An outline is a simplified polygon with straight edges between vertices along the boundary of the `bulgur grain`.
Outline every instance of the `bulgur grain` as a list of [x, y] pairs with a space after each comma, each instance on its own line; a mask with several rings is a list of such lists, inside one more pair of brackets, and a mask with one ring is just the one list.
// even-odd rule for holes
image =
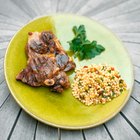
[[84, 66], [83, 68], [76, 70], [76, 74], [74, 78], [74, 81], [72, 85], [72, 93], [74, 97], [78, 99], [83, 103], [86, 105], [97, 104], [105, 104], [106, 102], [110, 102], [113, 98], [118, 97], [125, 89], [126, 91], [127, 86], [125, 82], [121, 77], [119, 73], [114, 67], [106, 65], [91, 65], [89, 66]]

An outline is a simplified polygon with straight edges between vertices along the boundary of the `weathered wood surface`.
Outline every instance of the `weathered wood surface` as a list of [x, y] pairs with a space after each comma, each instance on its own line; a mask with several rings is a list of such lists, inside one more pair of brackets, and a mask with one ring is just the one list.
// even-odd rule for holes
[[[132, 140], [140, 140], [140, 38], [140, 1], [138, 0], [76, 0], [10, 0], [0, 0], [0, 140], [4, 140], [8, 139], [17, 140], [21, 139], [32, 140], [44, 140], [48, 139], [53, 140], [93, 140], [91, 139], [100, 140], [104, 139], [109, 140], [113, 139], [118, 140], [125, 140], [123, 139]], [[98, 20], [114, 31], [120, 38], [123, 42], [131, 57], [134, 68], [135, 76], [135, 80], [134, 89], [128, 103], [118, 115], [108, 122], [98, 127], [85, 130], [74, 131], [62, 130], [58, 128], [54, 128], [50, 126], [43, 124], [34, 119], [24, 112], [16, 103], [11, 96], [6, 84], [4, 77], [3, 70], [3, 64], [5, 51], [10, 40], [17, 30], [25, 24], [30, 20], [37, 16], [50, 14], [51, 13], [57, 13], [59, 12], [73, 13], [75, 14], [87, 16], [94, 19]]]

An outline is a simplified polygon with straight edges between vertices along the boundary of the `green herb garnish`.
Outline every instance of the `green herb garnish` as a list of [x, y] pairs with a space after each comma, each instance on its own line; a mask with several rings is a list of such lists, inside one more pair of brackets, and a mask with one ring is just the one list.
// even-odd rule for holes
[[74, 26], [73, 29], [74, 34], [75, 36], [72, 40], [68, 42], [70, 46], [70, 49], [73, 53], [74, 51], [74, 56], [79, 58], [81, 60], [85, 59], [89, 59], [93, 58], [97, 55], [101, 54], [101, 51], [102, 53], [105, 49], [102, 45], [98, 44], [97, 45], [97, 41], [94, 41], [90, 42], [86, 37], [86, 32], [85, 27], [84, 25], [80, 25], [79, 27]]

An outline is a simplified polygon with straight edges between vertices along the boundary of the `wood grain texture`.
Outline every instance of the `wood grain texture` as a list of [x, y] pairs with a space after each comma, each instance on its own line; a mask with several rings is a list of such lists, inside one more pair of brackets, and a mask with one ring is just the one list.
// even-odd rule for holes
[[38, 140], [46, 140], [50, 139], [53, 140], [57, 140], [59, 138], [58, 129], [50, 126], [48, 126], [39, 122], [37, 126], [35, 139]]
[[61, 131], [61, 140], [83, 140], [83, 135], [81, 130], [77, 131], [79, 130], [74, 131], [62, 130]]
[[140, 39], [140, 34], [138, 33], [118, 33], [119, 37], [121, 38], [123, 42], [132, 42], [138, 44], [136, 43], [140, 43], [139, 37]]
[[134, 66], [134, 76], [137, 81], [140, 81], [140, 68], [136, 66]]
[[4, 68], [0, 69], [0, 83], [1, 85], [4, 80], [5, 80], [4, 75], [3, 69]]
[[11, 131], [12, 130], [16, 120], [19, 112], [20, 110], [19, 106], [17, 105], [11, 96], [9, 96], [5, 103], [0, 109], [0, 139], [3, 140], [7, 140], [8, 137]]
[[10, 92], [5, 81], [3, 81], [0, 85], [0, 106], [1, 108], [3, 104], [8, 96]]
[[115, 7], [127, 1], [125, 0], [119, 0], [112, 2], [112, 0], [105, 0], [107, 1], [102, 0], [98, 2], [98, 5], [94, 6], [94, 4], [92, 4], [89, 6], [90, 8], [88, 11], [83, 14], [83, 15], [88, 16], [93, 16], [94, 15], [95, 16], [100, 13], [103, 13], [107, 10], [113, 7]]
[[15, 139], [20, 140], [32, 140], [34, 138], [34, 134], [36, 126], [36, 123], [37, 121], [31, 117], [26, 113], [23, 111], [22, 111], [20, 115], [18, 120], [17, 121], [15, 128], [13, 130], [12, 134], [10, 138], [10, 140], [17, 140]]
[[[140, 139], [140, 121], [139, 117], [140, 111], [140, 38], [140, 0], [115, 0], [117, 1], [109, 0], [76, 0], [27, 0], [0, 0], [0, 140], [12, 139], [16, 140], [21, 139], [27, 139], [41, 140], [52, 139], [73, 140], [89, 140], [93, 139], [97, 140], [108, 139], [122, 140], [127, 139], [132, 139], [136, 140]], [[43, 15], [47, 15], [51, 13], [59, 13], [57, 12], [73, 13], [75, 14], [87, 16], [100, 22], [104, 24], [109, 28], [116, 33], [119, 38], [124, 42], [125, 47], [130, 55], [134, 68], [135, 81], [134, 88], [132, 95], [128, 103], [122, 111], [122, 112], [110, 121], [105, 124], [98, 127], [85, 130], [81, 131], [82, 130], [76, 131], [58, 130], [58, 129], [41, 123], [35, 120], [24, 112], [20, 108], [9, 94], [9, 91], [6, 84], [4, 77], [3, 68], [3, 64], [5, 52], [9, 42], [15, 33], [25, 24], [32, 19], [38, 16]]]
[[[5, 0], [1, 0], [0, 9], [2, 10], [0, 10], [2, 14], [8, 16], [6, 17], [12, 18], [18, 21], [26, 21], [31, 19], [32, 18], [21, 9], [23, 8], [21, 8], [17, 5], [14, 3], [17, 1], [13, 0], [7, 0], [5, 3]], [[21, 2], [19, 1], [18, 1], [19, 3]], [[22, 6], [22, 5], [23, 4], [19, 5]]]
[[133, 90], [132, 95], [134, 98], [140, 102], [140, 84], [135, 81]]
[[139, 136], [134, 130], [123, 117], [119, 114], [118, 115], [108, 122], [106, 124], [107, 127], [112, 136], [115, 140], [122, 140], [126, 139], [129, 140], [136, 139], [134, 140], [139, 140], [140, 137]]
[[132, 98], [131, 97], [126, 107], [123, 108], [122, 112], [129, 121], [135, 126], [137, 130], [140, 130], [140, 116], [139, 118], [140, 114], [139, 116], [140, 112], [140, 106], [139, 108], [140, 104], [137, 102]]
[[105, 125], [100, 125], [102, 126], [98, 126], [98, 127], [85, 130], [84, 129], [85, 138], [88, 140], [93, 140], [91, 139], [98, 140], [102, 140], [104, 138], [106, 140], [111, 140], [111, 139], [106, 130], [104, 126]]
[[[107, 19], [118, 16], [123, 15], [130, 13], [131, 13], [138, 10], [140, 8], [139, 1], [137, 0], [126, 0], [126, 1], [114, 6], [115, 7], [108, 8], [106, 11], [102, 12], [101, 12], [97, 15], [95, 16], [99, 18], [98, 19], [104, 20], [102, 19]], [[132, 8], [129, 8], [130, 7]]]
[[4, 59], [5, 58], [1, 58], [0, 61], [0, 70], [3, 69]]

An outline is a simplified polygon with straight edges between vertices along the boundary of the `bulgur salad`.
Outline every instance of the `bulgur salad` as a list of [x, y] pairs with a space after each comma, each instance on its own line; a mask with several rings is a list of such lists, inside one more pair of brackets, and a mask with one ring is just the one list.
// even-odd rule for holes
[[105, 104], [105, 103], [110, 101], [114, 98], [118, 96], [125, 90], [126, 90], [127, 86], [125, 82], [121, 77], [119, 73], [114, 67], [106, 65], [91, 65], [89, 66], [85, 66], [82, 68], [75, 71], [76, 73], [73, 84], [71, 85], [72, 89], [72, 93], [74, 97], [78, 99], [83, 103], [86, 105], [97, 104]]

